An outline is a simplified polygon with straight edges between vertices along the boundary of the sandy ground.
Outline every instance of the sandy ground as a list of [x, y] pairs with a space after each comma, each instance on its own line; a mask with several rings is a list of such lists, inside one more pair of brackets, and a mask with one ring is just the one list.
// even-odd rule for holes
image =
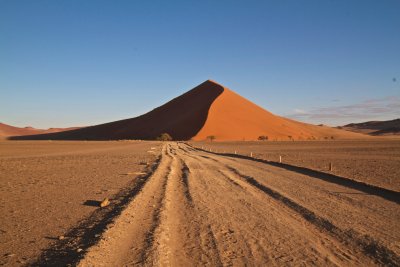
[[[196, 149], [184, 143], [169, 142], [157, 147], [157, 143], [137, 142], [73, 142], [40, 143], [38, 151], [30, 151], [37, 143], [2, 143], [1, 170], [1, 196], [6, 200], [1, 207], [2, 217], [1, 245], [2, 263], [19, 266], [23, 261], [35, 266], [65, 266], [69, 264], [83, 266], [275, 266], [289, 265], [348, 266], [400, 265], [400, 233], [397, 226], [400, 219], [399, 195], [385, 196], [377, 189], [367, 192], [356, 184], [327, 180], [315, 175], [309, 175], [280, 166], [274, 166], [253, 160], [222, 156]], [[103, 209], [92, 206], [110, 194], [113, 204]], [[140, 171], [149, 173], [132, 177], [124, 174]], [[137, 164], [143, 161], [155, 163], [147, 167]], [[57, 240], [58, 235], [64, 235], [65, 239]], [[67, 146], [60, 154], [60, 147]]]
[[[221, 153], [235, 153], [249, 156], [252, 152], [254, 157], [277, 162], [281, 155], [283, 163], [309, 168], [316, 170], [350, 178], [393, 190], [400, 191], [400, 138], [375, 138], [371, 140], [316, 141], [272, 142], [267, 141], [251, 142], [192, 142], [193, 145]], [[329, 163], [333, 163], [333, 169], [329, 172]]]
[[[0, 143], [0, 265], [19, 266], [25, 263], [30, 263], [46, 249], [58, 241], [58, 237], [64, 235], [66, 240], [79, 239], [79, 233], [73, 233], [77, 236], [68, 236], [68, 232], [73, 228], [85, 222], [86, 218], [96, 215], [99, 222], [108, 214], [97, 214], [98, 209], [98, 202], [107, 197], [111, 198], [111, 204], [117, 195], [133, 186], [137, 178], [151, 166], [146, 165], [155, 161], [160, 150], [160, 144], [155, 142], [68, 142], [26, 141], [5, 141]], [[149, 153], [153, 146], [155, 152]]]
[[364, 266], [384, 264], [400, 265], [400, 234], [398, 230], [400, 215], [398, 201], [390, 201], [372, 194], [366, 194], [360, 191], [281, 168], [249, 160], [224, 157], [196, 150], [184, 144], [171, 143], [164, 146], [159, 166], [148, 179], [143, 188], [122, 213], [106, 230], [98, 243], [87, 250], [79, 266], [129, 266], [133, 265], [154, 266], [248, 266], [294, 265], [345, 266], [353, 265]]

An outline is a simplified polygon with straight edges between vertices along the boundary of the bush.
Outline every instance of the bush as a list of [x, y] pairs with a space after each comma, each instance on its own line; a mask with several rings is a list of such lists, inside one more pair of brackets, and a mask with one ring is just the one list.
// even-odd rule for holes
[[268, 136], [260, 136], [259, 135], [258, 140], [263, 141], [267, 141], [269, 139]]
[[171, 141], [174, 139], [167, 133], [163, 133], [158, 137], [157, 136], [156, 140], [161, 141]]
[[211, 142], [217, 138], [213, 135], [209, 136], [207, 136], [207, 139], [211, 141]]

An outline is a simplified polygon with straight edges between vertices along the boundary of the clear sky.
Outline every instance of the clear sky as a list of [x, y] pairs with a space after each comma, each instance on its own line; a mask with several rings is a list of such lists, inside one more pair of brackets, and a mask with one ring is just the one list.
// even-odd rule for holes
[[207, 79], [213, 79], [276, 114], [308, 122], [333, 125], [379, 119], [392, 119], [400, 116], [400, 0], [333, 0], [215, 1], [168, 1], [34, 0], [0, 0], [0, 122], [20, 126], [30, 125], [39, 128], [92, 125], [137, 116], [152, 109], [181, 94]]

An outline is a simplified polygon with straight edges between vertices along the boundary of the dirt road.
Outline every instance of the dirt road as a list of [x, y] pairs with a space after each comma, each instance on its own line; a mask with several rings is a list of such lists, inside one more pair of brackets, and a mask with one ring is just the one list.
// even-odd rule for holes
[[164, 146], [158, 167], [148, 179], [142, 189], [103, 234], [99, 243], [87, 250], [85, 256], [80, 262], [80, 266], [124, 266], [128, 265], [163, 266], [222, 266], [321, 265], [325, 266], [332, 265], [400, 265], [400, 233], [399, 229], [400, 211], [398, 203], [370, 194], [278, 167], [249, 160], [225, 157], [198, 150], [182, 143], [169, 143]]

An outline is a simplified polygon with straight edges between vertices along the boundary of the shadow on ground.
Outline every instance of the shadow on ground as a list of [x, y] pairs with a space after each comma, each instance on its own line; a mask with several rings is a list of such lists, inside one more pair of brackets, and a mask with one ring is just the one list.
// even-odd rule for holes
[[96, 207], [100, 207], [101, 201], [93, 200], [87, 200], [82, 204], [86, 206]]
[[[55, 237], [45, 237], [49, 239], [58, 240], [48, 248], [43, 251], [36, 261], [29, 265], [32, 266], [76, 266], [83, 257], [87, 249], [97, 243], [101, 238], [101, 234], [105, 231], [107, 227], [122, 211], [131, 200], [136, 196], [146, 183], [148, 179], [157, 167], [161, 158], [159, 157], [146, 175], [137, 176], [129, 185], [112, 198], [111, 204], [109, 206], [95, 210], [88, 218], [83, 220], [75, 227], [71, 229], [64, 235], [64, 239], [60, 240]], [[87, 200], [83, 205], [99, 207], [99, 201], [91, 200]]]
[[196, 149], [209, 153], [217, 155], [228, 156], [228, 157], [245, 159], [263, 163], [290, 171], [298, 173], [305, 175], [331, 183], [337, 184], [343, 186], [362, 192], [366, 194], [375, 195], [383, 198], [387, 200], [395, 203], [400, 204], [400, 192], [377, 186], [348, 178], [307, 168], [276, 162], [266, 160], [242, 155], [227, 153], [217, 153], [208, 151], [203, 149], [195, 148]]

